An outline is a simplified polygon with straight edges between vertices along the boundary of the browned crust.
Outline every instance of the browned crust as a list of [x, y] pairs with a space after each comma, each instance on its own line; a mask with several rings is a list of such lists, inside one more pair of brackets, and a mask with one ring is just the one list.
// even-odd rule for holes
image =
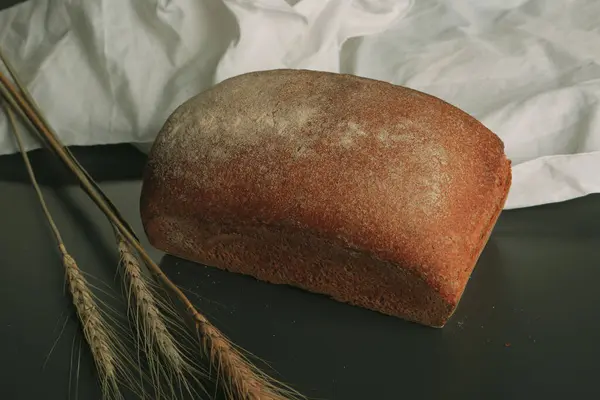
[[506, 160], [504, 171], [505, 180], [501, 190], [502, 190], [502, 194], [488, 223], [482, 233], [477, 247], [470, 262], [470, 266], [467, 278], [463, 284], [461, 290], [457, 292], [457, 299], [450, 313], [446, 318], [444, 322], [445, 323], [438, 327], [442, 327], [452, 315], [458, 306], [463, 293], [466, 288], [468, 280], [476, 265], [476, 264], [488, 241], [495, 225], [502, 212], [508, 196], [512, 180], [511, 161]]
[[[287, 232], [266, 227], [244, 227], [200, 224], [178, 219], [161, 218], [147, 224], [153, 245], [166, 252], [188, 260], [251, 276], [260, 280], [276, 284], [288, 284], [312, 292], [327, 295], [336, 300], [433, 326], [442, 326], [454, 306], [447, 303], [425, 282], [409, 270], [401, 269], [389, 263], [375, 259], [367, 253], [344, 248], [305, 232]], [[171, 240], [167, 226], [179, 231], [183, 230], [190, 239], [183, 248], [180, 241]]]
[[[336, 300], [433, 327], [443, 328], [459, 304], [447, 302], [430, 285], [414, 272], [375, 258], [372, 254], [344, 247], [302, 231], [290, 231], [267, 226], [244, 227], [210, 223], [175, 217], [163, 216], [146, 220], [144, 225], [152, 245], [165, 252], [185, 259], [237, 273], [245, 274], [270, 283], [292, 285], [312, 292], [327, 295]], [[506, 178], [502, 188], [504, 195], [500, 198], [493, 214], [481, 235], [479, 251], [474, 254], [469, 267], [472, 271], [504, 206], [511, 180], [510, 164], [506, 163]], [[466, 286], [462, 286], [460, 295]], [[183, 235], [187, 240], [180, 240]]]
[[[167, 253], [277, 283], [287, 283], [330, 296], [337, 299], [432, 326], [442, 326], [456, 309], [469, 277], [506, 200], [511, 181], [510, 163], [505, 157], [501, 140], [469, 115], [434, 97], [377, 81], [334, 74], [285, 70], [248, 74], [228, 81], [182, 105], [167, 121], [152, 150], [144, 178], [141, 202], [142, 222], [152, 244]], [[282, 120], [286, 123], [285, 138], [277, 130]], [[234, 134], [225, 123], [237, 118]], [[303, 124], [289, 125], [288, 117], [298, 118]], [[260, 97], [247, 88], [261, 87]], [[314, 111], [297, 113], [310, 105]], [[347, 268], [357, 272], [351, 279]]]

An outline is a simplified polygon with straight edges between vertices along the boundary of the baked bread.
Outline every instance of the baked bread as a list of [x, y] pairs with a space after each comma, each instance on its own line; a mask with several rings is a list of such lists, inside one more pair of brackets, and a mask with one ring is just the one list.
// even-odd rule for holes
[[330, 296], [335, 299], [430, 326], [442, 327], [454, 312], [471, 273], [504, 204], [511, 181], [511, 168], [500, 139], [470, 115], [433, 96], [384, 82], [347, 75], [301, 70], [273, 70], [244, 74], [222, 82], [185, 102], [171, 114], [153, 144], [143, 179], [141, 214], [145, 231], [153, 247], [179, 257], [279, 284], [287, 284]]

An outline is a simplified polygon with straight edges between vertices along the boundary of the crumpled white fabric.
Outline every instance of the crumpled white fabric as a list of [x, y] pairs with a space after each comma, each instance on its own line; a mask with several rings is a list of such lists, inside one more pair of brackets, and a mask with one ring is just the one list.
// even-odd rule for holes
[[[502, 138], [513, 165], [513, 183], [505, 209], [523, 207], [572, 199], [600, 190], [600, 0], [549, 1], [545, 0], [157, 0], [37, 0], [0, 12], [0, 44], [64, 141], [71, 146], [131, 142], [147, 149], [168, 115], [187, 98], [228, 77], [254, 70], [278, 68], [303, 68], [356, 74], [407, 86], [438, 96], [476, 117]], [[0, 119], [0, 154], [15, 152], [3, 115]], [[38, 147], [32, 139], [28, 148]]]

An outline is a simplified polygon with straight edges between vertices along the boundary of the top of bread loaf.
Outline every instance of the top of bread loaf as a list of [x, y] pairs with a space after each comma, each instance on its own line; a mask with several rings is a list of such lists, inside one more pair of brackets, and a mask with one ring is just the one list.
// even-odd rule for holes
[[215, 219], [222, 223], [275, 225], [281, 228], [307, 230], [327, 239], [416, 271], [449, 301], [455, 301], [470, 269], [490, 220], [497, 211], [498, 191], [505, 183], [510, 169], [501, 140], [478, 121], [457, 108], [435, 97], [410, 89], [356, 76], [301, 70], [274, 70], [244, 74], [227, 80], [185, 102], [168, 118], [151, 151], [144, 190], [155, 191], [169, 181], [170, 197], [179, 199], [173, 213], [198, 216], [198, 220]]

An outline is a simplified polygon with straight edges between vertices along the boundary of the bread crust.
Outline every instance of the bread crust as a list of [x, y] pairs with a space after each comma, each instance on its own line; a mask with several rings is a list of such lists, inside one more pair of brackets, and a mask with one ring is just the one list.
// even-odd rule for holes
[[457, 108], [433, 96], [391, 84], [355, 76], [303, 70], [274, 70], [244, 74], [227, 80], [185, 102], [173, 112], [158, 135], [149, 156], [142, 187], [141, 210], [143, 226], [152, 245], [175, 256], [253, 276], [269, 282], [293, 285], [343, 301], [431, 326], [443, 326], [457, 306], [473, 268], [505, 203], [511, 181], [510, 161], [506, 158], [502, 141], [481, 123]]

